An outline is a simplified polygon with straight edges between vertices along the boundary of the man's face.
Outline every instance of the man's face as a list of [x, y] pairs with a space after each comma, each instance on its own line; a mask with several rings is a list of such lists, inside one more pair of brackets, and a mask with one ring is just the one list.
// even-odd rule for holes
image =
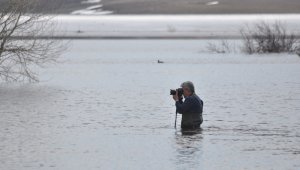
[[192, 95], [192, 94], [189, 89], [190, 88], [184, 87], [183, 88], [183, 93], [184, 97], [187, 97]]

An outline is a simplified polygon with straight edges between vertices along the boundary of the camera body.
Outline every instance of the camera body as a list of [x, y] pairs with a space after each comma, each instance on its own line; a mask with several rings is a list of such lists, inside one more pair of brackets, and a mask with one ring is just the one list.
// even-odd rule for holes
[[178, 97], [181, 98], [183, 94], [183, 88], [179, 88], [175, 90], [170, 89], [172, 90], [170, 90], [170, 95], [176, 95], [176, 91], [178, 91]]

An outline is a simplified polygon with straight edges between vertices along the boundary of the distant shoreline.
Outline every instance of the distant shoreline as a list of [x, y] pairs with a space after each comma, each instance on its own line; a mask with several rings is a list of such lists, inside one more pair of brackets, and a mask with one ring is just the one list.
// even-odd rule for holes
[[300, 1], [294, 0], [250, 0], [246, 1], [236, 0], [204, 0], [200, 1], [196, 0], [135, 0], [102, 0], [101, 4], [103, 4], [103, 10], [113, 11], [115, 15], [116, 14], [136, 14], [140, 15], [155, 14], [195, 14], [193, 15], [202, 14], [265, 14], [278, 13], [283, 14], [296, 13], [300, 13]]
[[[270, 14], [274, 13], [283, 14], [292, 14], [290, 13], [300, 14], [300, 0], [243, 0], [245, 1], [237, 0], [165, 0], [108, 0], [90, 1], [90, 3], [84, 3], [89, 0], [39, 0], [39, 7], [33, 12], [48, 14], [70, 14], [75, 11], [83, 10], [83, 14], [92, 14], [94, 10], [84, 11], [88, 8], [93, 7], [98, 14], [123, 15], [162, 15], [167, 14], [171, 15], [176, 14], [184, 15], [215, 14]], [[5, 8], [5, 5], [8, 0], [0, 0], [0, 10]]]

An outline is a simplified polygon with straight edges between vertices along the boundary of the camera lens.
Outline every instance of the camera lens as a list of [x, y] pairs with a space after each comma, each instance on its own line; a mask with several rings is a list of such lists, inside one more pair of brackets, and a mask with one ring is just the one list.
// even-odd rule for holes
[[176, 90], [170, 90], [170, 95], [176, 95]]

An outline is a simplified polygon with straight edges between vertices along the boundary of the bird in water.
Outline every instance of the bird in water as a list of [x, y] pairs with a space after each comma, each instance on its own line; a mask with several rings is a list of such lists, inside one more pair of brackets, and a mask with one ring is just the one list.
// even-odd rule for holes
[[160, 64], [165, 63], [163, 61], [159, 60], [156, 62]]

